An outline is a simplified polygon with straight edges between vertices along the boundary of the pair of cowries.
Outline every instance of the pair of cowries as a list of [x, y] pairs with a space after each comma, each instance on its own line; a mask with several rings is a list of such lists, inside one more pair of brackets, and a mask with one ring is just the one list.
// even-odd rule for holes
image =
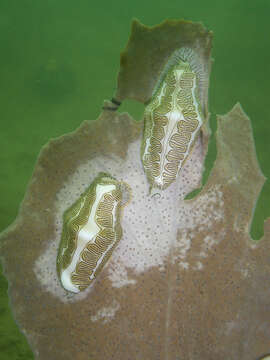
[[[201, 104], [207, 81], [204, 74], [203, 67], [195, 50], [188, 48], [182, 48], [174, 52], [165, 66], [153, 91], [153, 95], [146, 106], [144, 116], [144, 128], [141, 149], [141, 159], [151, 192], [154, 187], [163, 190], [169, 187], [176, 179], [184, 163], [191, 152], [197, 136], [204, 120]], [[122, 235], [121, 220], [123, 209], [128, 203], [131, 196], [132, 190], [128, 184], [105, 173], [99, 173], [95, 179], [89, 187], [70, 208], [65, 211], [63, 219], [63, 229], [57, 259], [57, 272], [62, 285], [67, 291], [78, 293], [86, 289], [93, 281], [103, 268], [120, 240]]]

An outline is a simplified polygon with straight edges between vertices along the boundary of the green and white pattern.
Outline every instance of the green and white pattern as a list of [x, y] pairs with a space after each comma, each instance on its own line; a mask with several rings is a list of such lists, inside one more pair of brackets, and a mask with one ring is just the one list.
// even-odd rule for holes
[[203, 123], [203, 119], [200, 102], [200, 93], [204, 84], [203, 71], [195, 52], [191, 49], [183, 48], [174, 53], [165, 67], [151, 100], [146, 107], [144, 117], [144, 130], [141, 153], [142, 161], [150, 186], [164, 189], [174, 182], [178, 173], [191, 151], [196, 137]]
[[122, 196], [123, 184], [106, 174], [100, 174], [90, 186], [68, 210], [64, 213], [64, 221], [62, 235], [57, 260], [57, 268], [59, 277], [62, 285], [66, 290], [77, 293], [87, 288], [96, 276], [102, 269], [110, 257], [115, 247], [119, 241], [122, 235], [122, 231], [120, 223], [120, 213], [123, 205]]

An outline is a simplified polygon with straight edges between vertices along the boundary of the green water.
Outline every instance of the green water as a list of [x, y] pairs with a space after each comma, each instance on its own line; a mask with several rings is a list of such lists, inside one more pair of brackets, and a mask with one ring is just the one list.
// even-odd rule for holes
[[[270, 178], [270, 118], [269, 95], [270, 63], [270, 0], [258, 0], [196, 1], [166, 1], [146, 0], [129, 1], [43, 0], [0, 0], [0, 115], [0, 231], [7, 227], [14, 219], [31, 175], [36, 158], [41, 148], [49, 139], [74, 130], [86, 119], [94, 119], [98, 116], [104, 98], [111, 98], [115, 88], [115, 83], [119, 65], [119, 54], [127, 42], [131, 19], [135, 17], [147, 25], [154, 25], [168, 18], [181, 18], [201, 22], [208, 28], [214, 31], [213, 56], [214, 60], [211, 77], [209, 105], [211, 113], [211, 126], [214, 133], [216, 128], [215, 115], [227, 113], [238, 100], [252, 120], [258, 159], [265, 176]], [[17, 328], [8, 306], [7, 291], [7, 284], [3, 276], [0, 279], [0, 360], [33, 359], [26, 341]], [[259, 239], [263, 233], [263, 220], [270, 216], [270, 184], [268, 180], [264, 187], [257, 205], [251, 232], [254, 238]], [[140, 118], [144, 107], [133, 102], [128, 102], [119, 109], [129, 111], [135, 118]], [[210, 169], [215, 157], [215, 142], [213, 137], [211, 142], [207, 164]]]

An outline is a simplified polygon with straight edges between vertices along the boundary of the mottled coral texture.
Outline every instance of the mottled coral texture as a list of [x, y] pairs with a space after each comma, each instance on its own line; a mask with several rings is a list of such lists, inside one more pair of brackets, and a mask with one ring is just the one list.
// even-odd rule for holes
[[[9, 295], [16, 320], [29, 341], [37, 359], [78, 360], [142, 360], [206, 360], [215, 359], [255, 360], [270, 352], [270, 221], [265, 222], [265, 237], [257, 243], [250, 239], [249, 228], [257, 197], [265, 180], [257, 163], [250, 122], [238, 103], [227, 115], [218, 117], [217, 144], [218, 154], [207, 183], [193, 200], [184, 200], [185, 196], [200, 185], [209, 132], [206, 122], [192, 152], [175, 183], [165, 190], [149, 195], [149, 188], [140, 159], [140, 149], [142, 125], [133, 121], [128, 115], [104, 110], [97, 121], [86, 121], [73, 133], [52, 141], [42, 149], [17, 219], [1, 236], [1, 256], [9, 285]], [[129, 184], [132, 190], [132, 201], [125, 207], [122, 220], [123, 236], [111, 259], [97, 279], [86, 291], [80, 294], [68, 294], [61, 286], [56, 273], [56, 257], [61, 234], [63, 213], [92, 181], [100, 171], [105, 171]], [[182, 21], [165, 22], [155, 28], [147, 28], [134, 21], [130, 42], [121, 58], [121, 67], [116, 95], [117, 100], [128, 98], [146, 101], [169, 54], [178, 47], [188, 45], [198, 51], [208, 73], [210, 68], [211, 34], [200, 25]], [[207, 119], [207, 92], [203, 108]]]

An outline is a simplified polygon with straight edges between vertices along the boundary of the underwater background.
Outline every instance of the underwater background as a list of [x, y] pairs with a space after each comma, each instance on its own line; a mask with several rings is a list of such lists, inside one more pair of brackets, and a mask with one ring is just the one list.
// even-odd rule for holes
[[[201, 22], [214, 33], [212, 56], [213, 60], [209, 95], [210, 124], [214, 135], [216, 128], [216, 114], [226, 114], [238, 100], [252, 122], [258, 159], [265, 177], [270, 178], [270, 108], [269, 104], [270, 62], [270, 0], [229, 0], [225, 2], [201, 1], [169, 1], [157, 2], [153, 0], [122, 1], [50, 0], [0, 0], [0, 89], [0, 231], [4, 230], [15, 218], [33, 170], [34, 165], [41, 148], [50, 139], [76, 129], [83, 120], [98, 118], [104, 99], [110, 99], [114, 93], [119, 67], [119, 55], [127, 43], [132, 18], [136, 18], [146, 25], [153, 26], [167, 19], [183, 19]], [[24, 337], [18, 329], [13, 319], [7, 296], [7, 282], [0, 272], [0, 360], [33, 359], [32, 353]], [[266, 180], [255, 211], [251, 232], [253, 238], [258, 239], [263, 235], [263, 220], [270, 216], [270, 182]], [[127, 111], [138, 120], [142, 118], [144, 106], [133, 101], [128, 101], [121, 105], [119, 111]], [[214, 161], [216, 153], [215, 139], [212, 135], [206, 161], [205, 182]]]

